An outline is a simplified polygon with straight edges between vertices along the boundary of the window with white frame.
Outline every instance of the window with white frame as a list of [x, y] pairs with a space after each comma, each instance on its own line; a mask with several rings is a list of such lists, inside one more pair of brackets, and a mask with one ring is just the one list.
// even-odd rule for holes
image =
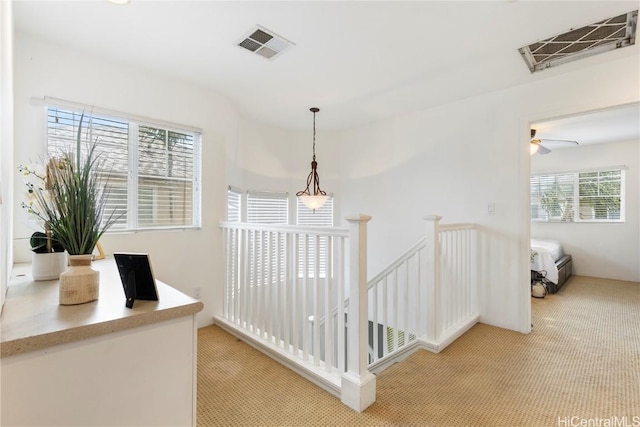
[[[308, 208], [301, 202], [300, 198], [296, 198], [297, 202], [297, 224], [303, 226], [310, 226], [333, 227], [333, 199], [331, 196], [320, 209], [312, 210]], [[319, 253], [318, 272], [321, 278], [326, 277], [326, 267], [327, 263], [326, 248], [327, 244], [325, 239], [321, 238], [318, 244]], [[307, 274], [310, 278], [314, 277], [315, 263], [315, 248], [316, 246], [315, 237], [311, 236], [308, 243], [309, 262], [307, 268]], [[299, 254], [298, 259], [300, 260], [299, 271], [304, 271], [303, 263], [304, 249], [302, 245], [298, 249]]]
[[[288, 193], [279, 193], [247, 191], [247, 222], [251, 223], [274, 224], [288, 224]], [[271, 273], [272, 280], [276, 282], [278, 277], [277, 258], [269, 255], [277, 253], [277, 239], [272, 239], [271, 242], [265, 240], [265, 235], [258, 233], [254, 235], [257, 259], [266, 263], [268, 259], [270, 262], [268, 266], [265, 263], [264, 268], [268, 268]], [[284, 277], [285, 269], [285, 264], [284, 251], [281, 251], [279, 259], [280, 265], [279, 277]], [[280, 248], [284, 248], [287, 239], [283, 233], [279, 239]], [[254, 260], [252, 256], [250, 259], [250, 271], [255, 271], [253, 266]], [[255, 277], [250, 277], [250, 283], [255, 284]]]
[[[47, 111], [47, 144], [49, 156], [55, 156], [63, 152], [77, 153], [77, 149], [86, 150], [89, 144], [96, 143], [96, 151], [105, 161], [101, 171], [104, 179], [108, 181], [109, 193], [105, 209], [107, 215], [113, 211], [122, 217], [109, 229], [113, 231], [153, 229], [196, 228], [200, 226], [200, 188], [199, 181], [201, 132], [161, 124], [155, 124], [125, 117], [84, 111], [80, 108], [75, 108], [48, 106]], [[79, 148], [76, 137], [82, 116], [81, 143]]]
[[625, 189], [625, 167], [617, 167], [608, 169], [533, 175], [530, 179], [531, 205], [531, 217], [532, 221], [561, 222], [624, 222]]
[[247, 222], [252, 223], [275, 224], [288, 224], [288, 193], [276, 193], [247, 191]]
[[242, 192], [233, 188], [229, 185], [227, 193], [227, 222], [241, 222], [242, 214]]

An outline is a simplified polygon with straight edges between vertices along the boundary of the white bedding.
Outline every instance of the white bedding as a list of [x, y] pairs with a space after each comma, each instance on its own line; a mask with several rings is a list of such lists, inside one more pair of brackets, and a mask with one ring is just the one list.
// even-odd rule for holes
[[558, 283], [558, 270], [555, 261], [565, 255], [561, 244], [559, 241], [546, 239], [531, 239], [531, 270], [539, 272], [544, 274], [546, 271], [546, 278], [550, 281], [556, 284]]
[[550, 239], [531, 239], [531, 247], [538, 249], [543, 249], [549, 252], [554, 261], [558, 260], [564, 256], [564, 253], [562, 245], [559, 241]]

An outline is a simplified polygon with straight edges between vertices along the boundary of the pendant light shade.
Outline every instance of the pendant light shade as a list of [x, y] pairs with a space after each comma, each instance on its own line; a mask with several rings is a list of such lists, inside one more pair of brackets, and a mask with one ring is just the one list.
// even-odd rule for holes
[[307, 208], [314, 210], [319, 209], [323, 206], [329, 197], [320, 187], [319, 176], [317, 170], [318, 164], [316, 160], [315, 149], [316, 141], [315, 114], [320, 110], [314, 107], [309, 109], [313, 114], [313, 155], [311, 165], [311, 171], [307, 178], [306, 188], [303, 190], [296, 193], [296, 194]]

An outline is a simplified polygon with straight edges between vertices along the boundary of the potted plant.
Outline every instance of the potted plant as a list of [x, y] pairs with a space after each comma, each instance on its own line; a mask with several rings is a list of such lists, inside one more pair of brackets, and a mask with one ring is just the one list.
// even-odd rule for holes
[[60, 275], [60, 304], [65, 305], [85, 303], [96, 300], [99, 294], [99, 273], [91, 268], [92, 253], [99, 239], [119, 217], [115, 215], [115, 210], [104, 218], [104, 214], [108, 193], [108, 179], [104, 174], [104, 160], [96, 151], [96, 144], [89, 141], [82, 145], [82, 114], [77, 133], [75, 153], [65, 152], [49, 160], [47, 170], [47, 188], [33, 187], [31, 193], [32, 199], [27, 208], [45, 223], [58, 243], [64, 248], [69, 255], [70, 268]]
[[[46, 222], [40, 224], [43, 230], [34, 232], [30, 238], [30, 243], [32, 254], [32, 275], [35, 281], [58, 279], [61, 273], [67, 268], [68, 262], [67, 253], [57, 239], [52, 234], [48, 224]], [[22, 207], [26, 209], [29, 213], [34, 214], [37, 219], [43, 220], [33, 209], [35, 198], [35, 191], [47, 192], [50, 186], [48, 182], [46, 170], [35, 165], [19, 166], [20, 171], [24, 176], [28, 195], [27, 202], [22, 202]]]
[[68, 262], [67, 253], [49, 230], [49, 234], [39, 231], [34, 232], [30, 238], [30, 242], [32, 253], [32, 273], [33, 279], [37, 281], [46, 280], [55, 280], [59, 278], [61, 273], [67, 268]]

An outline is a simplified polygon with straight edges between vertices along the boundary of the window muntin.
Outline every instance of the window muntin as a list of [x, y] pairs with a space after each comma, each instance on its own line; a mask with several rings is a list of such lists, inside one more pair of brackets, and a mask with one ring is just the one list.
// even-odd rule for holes
[[[169, 128], [165, 126], [157, 125], [85, 111], [82, 121], [82, 139], [79, 150], [86, 150], [88, 143], [96, 143], [96, 151], [105, 160], [102, 171], [105, 180], [109, 181], [109, 191], [105, 211], [108, 215], [112, 211], [123, 216], [111, 227], [110, 231], [176, 228], [194, 228], [200, 226], [199, 201], [199, 155], [200, 133]], [[54, 156], [62, 151], [77, 153], [77, 131], [83, 111], [79, 109], [47, 107], [47, 144], [49, 156]]]
[[553, 222], [624, 222], [624, 168], [613, 168], [600, 170], [562, 173], [563, 174], [542, 174], [531, 176], [530, 180], [531, 198], [531, 217], [532, 221]]

